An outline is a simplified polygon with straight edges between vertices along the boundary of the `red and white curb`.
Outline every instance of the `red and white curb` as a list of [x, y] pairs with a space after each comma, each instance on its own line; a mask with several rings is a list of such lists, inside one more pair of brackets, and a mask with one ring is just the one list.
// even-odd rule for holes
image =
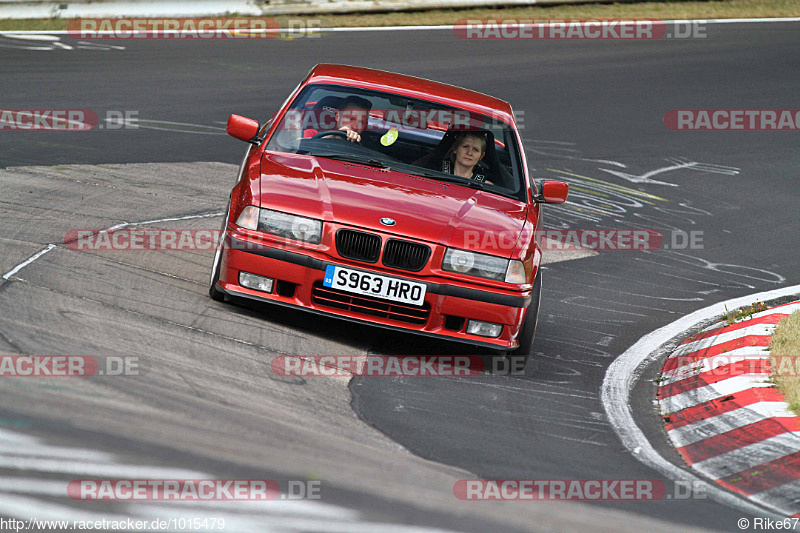
[[[774, 504], [775, 500], [763, 492], [760, 499], [748, 498], [742, 494], [729, 491], [692, 468], [677, 464], [663, 456], [648, 439], [634, 417], [631, 402], [631, 394], [636, 384], [640, 383], [646, 370], [656, 364], [660, 365], [664, 357], [672, 352], [675, 338], [685, 338], [685, 332], [695, 330], [701, 325], [723, 315], [727, 310], [751, 304], [755, 301], [767, 301], [800, 295], [800, 284], [747, 295], [716, 303], [688, 314], [642, 337], [614, 360], [607, 369], [600, 393], [601, 400], [609, 422], [625, 449], [641, 462], [671, 480], [689, 484], [697, 490], [703, 491], [709, 499], [756, 516], [783, 519], [787, 514], [782, 508]], [[770, 391], [765, 387], [756, 387], [757, 391]], [[797, 489], [783, 485], [779, 490]], [[789, 494], [787, 500], [793, 499]]]
[[781, 319], [800, 309], [799, 301], [763, 311], [732, 325], [718, 324], [685, 340], [664, 362], [658, 392], [658, 404], [666, 423], [667, 434], [678, 452], [692, 468], [726, 488], [789, 515], [800, 515], [800, 418], [793, 413], [770, 379], [771, 365], [768, 347], [772, 333]]

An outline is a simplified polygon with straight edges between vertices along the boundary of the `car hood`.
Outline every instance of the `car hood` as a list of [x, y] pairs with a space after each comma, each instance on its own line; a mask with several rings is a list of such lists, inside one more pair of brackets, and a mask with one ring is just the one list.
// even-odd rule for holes
[[[357, 227], [490, 254], [510, 257], [519, 234], [525, 224], [527, 205], [516, 200], [481, 191], [397, 171], [389, 171], [363, 165], [301, 155], [266, 152], [262, 159], [260, 182], [260, 207], [272, 209]], [[380, 223], [385, 217], [394, 220], [396, 225], [388, 226]]]

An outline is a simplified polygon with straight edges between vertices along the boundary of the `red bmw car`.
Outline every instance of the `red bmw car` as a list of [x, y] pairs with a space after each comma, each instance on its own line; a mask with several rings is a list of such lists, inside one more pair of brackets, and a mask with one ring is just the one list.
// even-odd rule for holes
[[542, 204], [566, 202], [569, 185], [558, 181], [534, 181], [530, 175], [514, 115], [509, 103], [480, 93], [410, 76], [344, 65], [317, 65], [266, 124], [232, 114], [228, 121], [227, 133], [249, 143], [223, 224], [223, 238], [216, 252], [211, 277], [211, 298], [243, 297], [393, 329], [526, 355], [535, 334], [542, 282], [540, 268], [541, 252], [538, 229], [542, 222]]

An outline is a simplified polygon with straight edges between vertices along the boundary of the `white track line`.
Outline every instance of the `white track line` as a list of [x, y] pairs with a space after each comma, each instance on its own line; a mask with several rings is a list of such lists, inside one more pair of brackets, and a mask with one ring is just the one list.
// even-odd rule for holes
[[222, 216], [225, 212], [214, 212], [204, 214], [184, 216], [182, 217], [175, 217], [143, 221], [139, 222], [121, 223], [102, 231], [107, 232], [129, 226], [150, 224], [162, 222], [185, 220], [194, 219], [215, 217], [216, 216]]
[[56, 520], [61, 521], [68, 520], [70, 527], [73, 521], [96, 521], [104, 519], [108, 521], [127, 521], [128, 516], [108, 513], [99, 513], [92, 511], [88, 508], [79, 508], [51, 503], [44, 505], [41, 499], [9, 494], [2, 494], [0, 501], [0, 513], [4, 516], [22, 518], [35, 517], [40, 522], [44, 520]]
[[42, 457], [54, 459], [60, 459], [83, 460], [99, 462], [112, 462], [113, 456], [104, 452], [86, 449], [78, 449], [69, 447], [51, 446], [22, 446], [7, 443], [5, 444], [0, 444], [0, 456], [25, 458], [38, 457]]
[[[302, 31], [292, 30], [291, 34], [310, 32], [316, 33], [335, 32], [376, 32], [399, 31], [444, 31], [458, 29], [467, 29], [467, 25], [408, 25], [406, 26], [378, 26], [317, 28]], [[800, 17], [785, 17], [781, 18], [725, 19], [699, 19], [671, 20], [659, 21], [665, 24], [689, 24], [693, 23], [712, 24], [740, 24], [800, 22]], [[1, 31], [0, 35], [7, 34], [11, 35], [16, 34], [65, 35], [76, 32], [67, 30], [14, 30], [12, 31]], [[548, 23], [510, 25], [514, 27], [552, 27], [570, 19], [567, 18]], [[248, 32], [253, 33], [279, 33], [288, 32], [287, 29], [276, 30], [272, 29], [253, 29]], [[622, 17], [618, 19], [640, 24], [645, 23], [652, 24], [652, 21], [638, 21]], [[210, 30], [203, 33], [230, 33], [230, 30]], [[112, 31], [98, 31], [93, 33], [100, 35], [108, 35], [116, 33]], [[143, 19], [164, 18], [169, 17], [139, 17]], [[486, 20], [504, 20], [503, 16]], [[530, 20], [521, 17], [508, 20]], [[152, 31], [143, 31], [138, 33], [155, 33]]]
[[[163, 222], [213, 217], [218, 216], [222, 216], [225, 212], [210, 213], [180, 217], [174, 217], [138, 222], [126, 222], [115, 225], [101, 231], [106, 233], [118, 229], [129, 226], [142, 225]], [[50, 244], [45, 248], [25, 261], [16, 266], [10, 271], [3, 275], [2, 279], [7, 280], [26, 266], [32, 263], [42, 256], [56, 247], [56, 244]]]
[[68, 493], [68, 489], [69, 481], [61, 481], [45, 480], [37, 478], [12, 477], [6, 476], [0, 479], [0, 493], [4, 494], [9, 493], [14, 493], [55, 497], [60, 498], [64, 498]]
[[725, 305], [730, 309], [751, 304], [755, 300], [764, 301], [800, 293], [800, 285], [788, 287], [741, 297], [718, 303], [691, 313], [643, 337], [615, 360], [608, 368], [601, 389], [601, 400], [610, 423], [627, 450], [643, 463], [671, 479], [697, 483], [711, 499], [748, 513], [764, 516], [766, 507], [776, 519], [784, 517], [783, 513], [769, 502], [756, 503], [732, 494], [705, 480], [693, 472], [679, 467], [661, 456], [647, 439], [633, 417], [629, 403], [631, 390], [646, 366], [661, 359], [666, 344], [676, 337], [725, 312]]
[[0, 468], [15, 470], [26, 470], [59, 474], [95, 476], [99, 478], [152, 479], [207, 479], [208, 475], [197, 471], [175, 468], [141, 466], [116, 463], [101, 463], [71, 460], [43, 460], [35, 458], [0, 456]]
[[46, 248], [35, 254], [26, 260], [15, 267], [10, 271], [3, 275], [2, 279], [7, 280], [12, 276], [21, 270], [21, 269], [37, 260], [37, 259], [50, 251], [56, 247], [54, 244], [49, 244]]
[[[117, 501], [114, 513], [94, 512], [72, 501], [68, 491], [70, 480], [10, 475], [6, 474], [0, 480], [0, 515], [24, 519], [36, 516], [38, 520], [79, 521], [114, 521], [143, 520], [150, 524], [156, 517], [161, 520], [224, 519], [224, 528], [231, 531], [261, 533], [299, 533], [303, 531], [318, 531], [322, 533], [370, 533], [376, 531], [384, 533], [455, 533], [455, 531], [423, 526], [373, 522], [356, 510], [312, 500], [279, 500], [263, 502], [245, 501], [206, 501], [202, 500], [174, 501]], [[44, 472], [58, 477], [87, 475], [102, 478], [161, 479], [212, 479], [208, 473], [177, 468], [129, 464], [117, 461], [114, 456], [105, 452], [76, 447], [71, 455], [66, 453], [69, 448], [46, 443], [38, 438], [0, 428], [0, 468]], [[31, 459], [53, 452], [62, 455], [70, 455], [69, 460], [52, 460]], [[27, 523], [25, 529], [45, 529], [44, 525]], [[167, 531], [185, 531], [185, 528], [171, 527]]]
[[296, 515], [308, 518], [321, 518], [356, 521], [360, 518], [360, 513], [354, 510], [323, 502], [319, 500], [289, 500], [278, 499], [264, 502], [257, 502], [241, 500], [197, 500], [175, 501], [137, 501], [137, 510], [158, 516], [158, 508], [177, 508], [185, 511], [198, 507], [208, 510], [216, 510], [226, 513], [242, 513], [251, 512], [255, 509], [262, 513], [287, 517]]

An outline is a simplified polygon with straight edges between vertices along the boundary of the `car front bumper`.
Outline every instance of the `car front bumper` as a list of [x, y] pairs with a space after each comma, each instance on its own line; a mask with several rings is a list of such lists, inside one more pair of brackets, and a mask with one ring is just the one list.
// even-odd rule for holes
[[[316, 313], [413, 333], [500, 350], [511, 350], [518, 346], [518, 337], [525, 312], [531, 298], [530, 292], [493, 291], [458, 283], [433, 282], [426, 278], [386, 269], [369, 268], [375, 266], [330, 257], [315, 250], [271, 246], [242, 234], [228, 230], [224, 241], [218, 288], [227, 294], [302, 309]], [[423, 283], [427, 286], [423, 307], [403, 304], [327, 288], [321, 285], [327, 265], [337, 265], [372, 273]], [[477, 320], [504, 325], [501, 333], [496, 339], [466, 333], [467, 320]], [[268, 293], [248, 288], [239, 284], [239, 275], [242, 271], [274, 279], [273, 291]]]

